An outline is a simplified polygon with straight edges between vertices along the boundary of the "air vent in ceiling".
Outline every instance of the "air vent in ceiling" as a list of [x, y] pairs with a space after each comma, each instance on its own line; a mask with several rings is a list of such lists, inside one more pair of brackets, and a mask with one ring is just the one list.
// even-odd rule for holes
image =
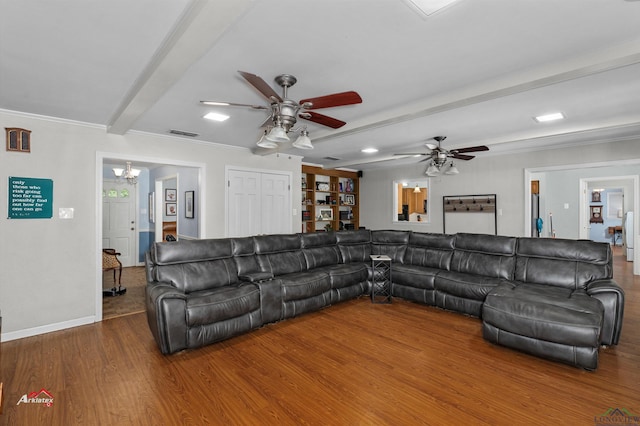
[[324, 157], [324, 159], [332, 161], [337, 161], [341, 160], [339, 158], [331, 157]]
[[196, 133], [190, 132], [180, 130], [172, 129], [169, 132], [169, 133], [182, 136], [193, 137], [200, 136]]

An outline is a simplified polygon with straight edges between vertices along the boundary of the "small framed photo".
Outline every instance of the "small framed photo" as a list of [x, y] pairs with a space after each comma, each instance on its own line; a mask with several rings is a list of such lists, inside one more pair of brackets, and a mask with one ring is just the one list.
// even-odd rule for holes
[[155, 192], [151, 192], [148, 196], [148, 200], [149, 208], [148, 206], [149, 218], [149, 222], [154, 224], [155, 220]]
[[600, 191], [592, 191], [591, 203], [592, 202], [601, 202], [601, 195]]
[[185, 194], [185, 218], [188, 218], [193, 219], [194, 217], [194, 191], [186, 191]]
[[177, 214], [177, 203], [166, 203], [165, 206], [165, 212], [166, 216], [176, 216]]
[[344, 199], [344, 204], [347, 205], [355, 205], [355, 196], [352, 194], [345, 194]]
[[329, 221], [333, 220], [333, 209], [331, 208], [319, 208], [318, 211], [318, 219], [322, 221]]
[[177, 190], [175, 189], [165, 189], [165, 201], [169, 201], [173, 202], [177, 201]]

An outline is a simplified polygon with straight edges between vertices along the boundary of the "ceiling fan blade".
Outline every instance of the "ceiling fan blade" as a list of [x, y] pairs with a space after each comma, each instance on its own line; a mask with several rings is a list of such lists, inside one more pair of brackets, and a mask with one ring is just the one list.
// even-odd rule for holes
[[426, 143], [425, 145], [428, 149], [433, 150], [435, 150], [439, 148], [437, 145], [429, 143]]
[[213, 101], [200, 101], [200, 103], [204, 105], [215, 106], [225, 106], [242, 107], [246, 107], [254, 109], [265, 110], [269, 109], [269, 107], [261, 105], [256, 105], [236, 103], [227, 102]]
[[396, 153], [392, 155], [403, 156], [421, 156], [432, 155], [429, 153]]
[[316, 123], [336, 129], [345, 126], [346, 122], [315, 112], [311, 111], [307, 111], [302, 114], [299, 114], [299, 117]]
[[246, 80], [268, 99], [271, 101], [273, 97], [282, 103], [282, 98], [274, 91], [272, 87], [265, 82], [262, 78], [256, 75], [246, 72], [238, 71]]
[[475, 146], [473, 147], [464, 148], [458, 149], [454, 149], [450, 151], [453, 153], [463, 153], [472, 152], [487, 151], [490, 149], [486, 146]]
[[299, 102], [299, 104], [304, 106], [304, 104], [309, 103], [312, 105], [306, 109], [317, 109], [341, 106], [362, 103], [362, 99], [358, 93], [354, 91], [347, 91], [345, 92], [337, 93], [319, 97], [304, 99]]
[[476, 157], [475, 156], [465, 155], [456, 153], [452, 153], [452, 157], [458, 159], [467, 161], [472, 159]]

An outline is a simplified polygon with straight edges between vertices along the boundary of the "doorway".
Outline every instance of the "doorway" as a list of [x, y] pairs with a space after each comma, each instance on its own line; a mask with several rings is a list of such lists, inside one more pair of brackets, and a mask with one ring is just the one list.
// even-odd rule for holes
[[[95, 322], [103, 320], [103, 295], [102, 248], [104, 236], [103, 192], [108, 188], [103, 181], [113, 179], [113, 173], [108, 164], [122, 164], [126, 161], [130, 161], [138, 168], [142, 169], [136, 188], [134, 215], [134, 235], [133, 239], [137, 244], [132, 252], [133, 268], [141, 268], [144, 263], [144, 252], [150, 243], [154, 241], [154, 226], [153, 215], [160, 212], [155, 209], [151, 210], [150, 201], [154, 198], [162, 204], [162, 196], [154, 197], [150, 196], [154, 191], [155, 175], [170, 175], [169, 170], [173, 170], [173, 174], [177, 174], [176, 170], [186, 170], [184, 182], [189, 185], [188, 189], [193, 190], [196, 201], [194, 218], [186, 229], [195, 238], [202, 238], [206, 233], [206, 225], [203, 220], [205, 212], [206, 200], [206, 164], [168, 159], [130, 155], [124, 155], [120, 153], [97, 152], [95, 169], [96, 193], [96, 231], [95, 263], [96, 267], [95, 286]], [[126, 287], [124, 279], [124, 271], [122, 285]]]
[[[531, 182], [539, 179], [540, 189], [540, 206], [541, 216], [545, 219], [543, 237], [552, 237], [557, 232], [557, 238], [582, 239], [589, 239], [589, 228], [591, 192], [588, 188], [587, 182], [603, 181], [612, 184], [616, 181], [623, 180], [627, 183], [615, 185], [621, 187], [626, 185], [629, 190], [625, 190], [625, 208], [629, 211], [640, 211], [640, 196], [637, 195], [640, 187], [640, 159], [622, 161], [585, 164], [575, 166], [555, 166], [530, 169], [525, 169], [524, 190], [524, 235], [529, 235], [532, 219]], [[635, 275], [640, 275], [640, 250], [635, 250], [633, 254], [633, 269]], [[640, 239], [638, 231], [638, 215], [634, 215], [633, 221], [635, 230], [632, 236], [633, 246], [637, 246]]]

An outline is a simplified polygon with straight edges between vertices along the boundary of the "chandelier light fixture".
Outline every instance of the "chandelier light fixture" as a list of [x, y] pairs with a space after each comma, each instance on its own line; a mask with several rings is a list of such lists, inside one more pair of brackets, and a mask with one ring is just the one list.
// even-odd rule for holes
[[114, 175], [118, 178], [126, 179], [128, 183], [133, 185], [137, 183], [137, 179], [142, 170], [131, 168], [131, 162], [126, 161], [126, 168], [113, 168]]

